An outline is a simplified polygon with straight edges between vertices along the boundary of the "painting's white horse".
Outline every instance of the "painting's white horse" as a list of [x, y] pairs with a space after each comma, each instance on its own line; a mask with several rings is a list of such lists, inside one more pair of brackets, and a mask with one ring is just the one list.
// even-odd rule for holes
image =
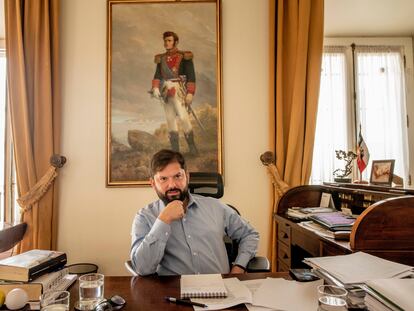
[[178, 129], [176, 117], [178, 117], [182, 124], [185, 135], [192, 131], [192, 126], [189, 118], [189, 114], [185, 102], [185, 98], [186, 94], [185, 89], [181, 81], [166, 80], [168, 81], [164, 81], [161, 91], [161, 94], [164, 99], [164, 108], [166, 116], [168, 130], [171, 131], [178, 132]]

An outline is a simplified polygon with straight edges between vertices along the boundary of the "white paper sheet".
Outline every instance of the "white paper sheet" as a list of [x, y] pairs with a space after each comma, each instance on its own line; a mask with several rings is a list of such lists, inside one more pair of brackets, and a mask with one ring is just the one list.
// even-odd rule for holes
[[301, 282], [286, 280], [279, 278], [268, 278], [263, 281], [261, 286], [257, 289], [253, 296], [253, 300], [252, 304], [256, 306], [261, 306], [277, 310], [294, 311], [300, 310], [303, 311], [315, 311], [318, 307], [318, 301], [317, 286], [322, 285], [324, 280], [319, 280], [311, 282]]
[[[262, 284], [264, 280], [265, 279], [254, 279], [256, 280], [251, 280], [241, 281], [250, 291], [252, 294], [253, 296], [257, 290], [258, 289], [259, 289]], [[249, 303], [245, 303], [246, 308], [250, 311], [280, 311], [272, 308], [263, 307], [259, 306], [255, 306]]]

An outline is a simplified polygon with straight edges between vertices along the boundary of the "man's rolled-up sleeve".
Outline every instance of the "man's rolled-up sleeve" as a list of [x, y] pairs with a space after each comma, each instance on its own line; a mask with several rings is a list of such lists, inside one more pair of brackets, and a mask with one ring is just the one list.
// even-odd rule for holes
[[155, 273], [158, 265], [163, 258], [165, 247], [171, 233], [170, 225], [167, 224], [157, 218], [151, 228], [151, 226], [143, 214], [138, 213], [134, 220], [132, 228], [132, 239], [130, 255], [134, 270], [140, 275], [147, 275]]

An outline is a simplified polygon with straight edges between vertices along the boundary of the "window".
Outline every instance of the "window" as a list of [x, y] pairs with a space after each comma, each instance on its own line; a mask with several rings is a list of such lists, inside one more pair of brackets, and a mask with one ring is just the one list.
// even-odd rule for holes
[[6, 63], [5, 50], [0, 48], [0, 214], [1, 220], [5, 220], [6, 215], [5, 210], [5, 174], [5, 140], [6, 118]]
[[[20, 216], [20, 208], [16, 200], [17, 198], [17, 187], [15, 179], [15, 173], [12, 144], [11, 135], [11, 128], [6, 107], [7, 94], [6, 89], [6, 74], [7, 65], [5, 49], [0, 47], [0, 221], [14, 222], [19, 220]], [[4, 45], [3, 41], [0, 40], [0, 46]]]
[[[410, 180], [409, 137], [414, 135], [410, 135], [407, 122], [409, 115], [413, 113], [407, 110], [408, 95], [410, 97], [409, 87], [412, 83], [412, 76], [405, 73], [412, 70], [412, 56], [411, 39], [396, 39], [342, 38], [325, 40], [325, 44], [322, 63], [320, 92], [311, 179], [311, 183], [320, 183], [324, 181], [333, 181], [333, 171], [338, 168], [344, 168], [344, 161], [335, 159], [335, 150], [356, 151], [357, 137], [361, 126], [362, 134], [370, 152], [370, 163], [361, 178], [369, 180], [372, 160], [389, 159], [396, 159], [394, 173], [404, 178], [406, 185]], [[356, 165], [354, 165], [354, 178], [356, 178]]]

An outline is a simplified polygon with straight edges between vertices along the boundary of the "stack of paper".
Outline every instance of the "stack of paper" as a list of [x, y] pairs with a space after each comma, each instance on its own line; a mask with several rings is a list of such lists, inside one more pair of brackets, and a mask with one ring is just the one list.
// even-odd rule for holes
[[414, 279], [379, 279], [366, 282], [369, 289], [368, 288], [368, 293], [365, 298], [365, 303], [370, 311], [387, 311], [414, 310], [413, 298], [412, 296], [414, 292]]
[[314, 221], [304, 221], [297, 224], [312, 231], [321, 236], [331, 238], [335, 238], [334, 232], [327, 229], [318, 224], [313, 222]]
[[319, 269], [326, 272], [338, 280], [342, 283], [347, 285], [352, 284], [359, 284], [364, 283], [370, 280], [382, 278], [402, 278], [413, 274], [413, 267], [393, 262], [362, 252], [359, 252], [347, 255], [307, 258], [303, 261], [315, 269]]
[[334, 212], [336, 210], [335, 209], [328, 207], [292, 207], [287, 210], [287, 215], [292, 218], [300, 220], [304, 220], [309, 218], [310, 216], [315, 215], [322, 213]]

